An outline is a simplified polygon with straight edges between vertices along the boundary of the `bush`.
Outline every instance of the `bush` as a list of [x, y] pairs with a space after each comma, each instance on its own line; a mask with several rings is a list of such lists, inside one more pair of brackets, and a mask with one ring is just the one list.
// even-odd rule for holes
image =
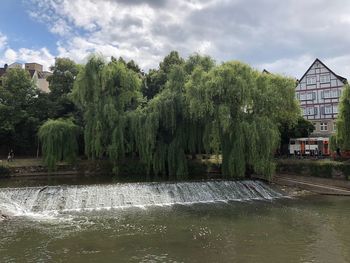
[[207, 178], [208, 170], [209, 168], [207, 163], [200, 161], [188, 161], [188, 166], [189, 176], [188, 174], [189, 179], [203, 179]]
[[6, 177], [10, 175], [10, 170], [8, 166], [6, 165], [0, 164], [0, 177]]
[[346, 162], [340, 162], [325, 160], [280, 160], [277, 164], [277, 173], [291, 173], [306, 176], [312, 176], [326, 178], [331, 178], [336, 176], [334, 175], [340, 175], [345, 178], [349, 178], [350, 174], [350, 163]]

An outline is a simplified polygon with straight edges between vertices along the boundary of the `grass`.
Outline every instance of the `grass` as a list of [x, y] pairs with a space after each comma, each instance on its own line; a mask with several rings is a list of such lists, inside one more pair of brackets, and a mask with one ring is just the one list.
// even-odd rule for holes
[[43, 165], [42, 160], [41, 158], [23, 158], [17, 159], [15, 158], [13, 162], [9, 162], [6, 160], [4, 160], [0, 161], [0, 164], [4, 164], [8, 166], [9, 167], [22, 167], [37, 166], [41, 166]]
[[336, 161], [329, 159], [299, 159], [291, 158], [289, 159], [277, 159], [275, 160], [279, 163], [286, 164], [316, 164], [314, 163], [321, 164], [330, 164], [335, 165], [340, 164], [343, 162]]

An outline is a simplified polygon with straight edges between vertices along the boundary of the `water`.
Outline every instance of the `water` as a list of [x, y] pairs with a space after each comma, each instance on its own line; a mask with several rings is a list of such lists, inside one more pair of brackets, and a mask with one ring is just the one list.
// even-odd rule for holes
[[[280, 198], [279, 194], [259, 182], [246, 181], [241, 183], [225, 182], [166, 184], [116, 184], [80, 186], [16, 188], [0, 190], [3, 200], [7, 198], [7, 209], [18, 215], [11, 220], [0, 223], [0, 262], [263, 262], [350, 262], [350, 199], [345, 197], [314, 196], [297, 199]], [[105, 202], [117, 193], [125, 198], [117, 203], [118, 197], [111, 203]], [[194, 189], [200, 194], [189, 195]], [[137, 195], [145, 197], [140, 199]], [[71, 195], [75, 196], [69, 200]]]
[[250, 200], [269, 199], [281, 197], [282, 195], [273, 190], [263, 183], [259, 181], [209, 181], [205, 182], [189, 182], [167, 183], [128, 183], [88, 185], [51, 186], [39, 187], [11, 188], [4, 188], [0, 190], [0, 209], [3, 213], [16, 216], [21, 215], [26, 215], [35, 213], [40, 214], [54, 212], [79, 211], [86, 210], [115, 209], [135, 207], [160, 206], [178, 204], [185, 204]]

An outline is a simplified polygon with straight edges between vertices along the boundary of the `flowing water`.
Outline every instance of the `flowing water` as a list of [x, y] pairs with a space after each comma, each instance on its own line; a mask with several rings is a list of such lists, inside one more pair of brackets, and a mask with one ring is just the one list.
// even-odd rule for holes
[[207, 182], [103, 184], [0, 188], [0, 210], [12, 216], [10, 220], [0, 222], [0, 262], [264, 262], [350, 262], [350, 199], [345, 197], [314, 196], [297, 199], [285, 198], [260, 181], [211, 181]]

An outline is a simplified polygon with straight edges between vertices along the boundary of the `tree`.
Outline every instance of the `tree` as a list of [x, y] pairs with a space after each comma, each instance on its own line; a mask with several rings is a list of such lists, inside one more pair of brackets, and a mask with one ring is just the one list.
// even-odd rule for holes
[[208, 71], [212, 69], [215, 65], [215, 61], [209, 56], [202, 56], [199, 54], [196, 53], [192, 55], [185, 61], [185, 63], [184, 67], [187, 74], [190, 75], [197, 67], [201, 67], [204, 71]]
[[50, 114], [50, 118], [68, 117], [73, 116], [77, 119], [79, 119], [77, 116], [78, 113], [76, 108], [71, 100], [68, 95], [72, 91], [73, 87], [74, 81], [79, 71], [79, 66], [73, 61], [67, 58], [56, 58], [54, 65], [50, 67], [52, 75], [48, 76], [47, 79], [49, 83], [49, 87], [50, 91], [49, 98], [51, 101], [51, 107], [49, 110]]
[[115, 162], [115, 170], [117, 173], [117, 163], [125, 156], [129, 146], [127, 138], [128, 134], [127, 127], [127, 117], [130, 112], [136, 109], [141, 98], [140, 87], [141, 81], [138, 74], [126, 67], [124, 63], [113, 60], [108, 64], [101, 57], [93, 56], [79, 73], [76, 79], [72, 93], [72, 97], [74, 101], [82, 111], [85, 125], [84, 129], [85, 153], [91, 159], [107, 157]]
[[184, 65], [184, 59], [180, 57], [179, 53], [176, 51], [171, 51], [163, 60], [159, 65], [159, 70], [151, 69], [147, 75], [146, 73], [144, 84], [143, 82], [142, 91], [143, 95], [148, 99], [152, 99], [156, 95], [164, 88], [167, 81], [167, 77], [170, 72], [174, 66]]
[[257, 72], [247, 65], [237, 62], [229, 62], [216, 66], [212, 59], [195, 55], [184, 61], [175, 53], [171, 53], [160, 65], [159, 71], [154, 73], [157, 78], [161, 76], [155, 88], [148, 101], [143, 100], [140, 91], [142, 78], [134, 70], [127, 67], [125, 61], [112, 59], [108, 64], [98, 57], [91, 57], [76, 79], [72, 94], [75, 103], [81, 108], [84, 118], [85, 152], [91, 158], [107, 158], [114, 161], [117, 170], [119, 161], [126, 156], [137, 156], [148, 166], [148, 172], [171, 179], [184, 179], [188, 173], [186, 155], [204, 151], [222, 155], [222, 170], [225, 175], [231, 177], [243, 177], [249, 170], [269, 177], [274, 171], [273, 153], [277, 149], [280, 138], [279, 128], [286, 122], [295, 124], [300, 112], [294, 96], [295, 81], [291, 79], [276, 75], [268, 75]]
[[333, 150], [334, 150], [339, 147], [342, 151], [350, 151], [350, 88], [349, 84], [346, 84], [344, 88], [339, 106], [339, 113], [338, 118], [336, 123], [337, 125], [337, 129], [336, 134], [331, 140], [331, 146]]
[[203, 138], [203, 143], [207, 150], [222, 155], [222, 170], [225, 175], [233, 177], [243, 177], [248, 169], [268, 177], [274, 172], [274, 164], [272, 158], [272, 154], [277, 147], [279, 140], [279, 133], [278, 128], [285, 117], [292, 121], [297, 118], [299, 111], [292, 92], [294, 88], [294, 81], [283, 77], [258, 73], [246, 65], [238, 62], [227, 62], [211, 70], [207, 73], [200, 68], [193, 71], [191, 78], [186, 85], [186, 94], [189, 105], [189, 111], [193, 119], [205, 120], [205, 126]]
[[52, 75], [48, 76], [47, 80], [49, 81], [51, 94], [52, 96], [59, 97], [67, 94], [72, 91], [74, 81], [79, 71], [79, 66], [73, 61], [67, 58], [55, 58], [55, 64], [49, 68], [52, 72]]
[[291, 138], [298, 138], [307, 137], [313, 132], [315, 128], [313, 124], [309, 121], [300, 116], [298, 119], [296, 124], [285, 123], [285, 121], [279, 128], [281, 136], [281, 153], [288, 153], [287, 148], [288, 145]]
[[41, 116], [35, 111], [36, 107], [36, 103], [41, 94], [36, 89], [30, 77], [28, 72], [22, 69], [9, 69], [3, 79], [3, 87], [0, 86], [0, 140], [2, 147], [8, 150], [12, 148], [19, 154], [34, 152], [33, 149], [36, 149], [36, 132], [41, 120]]
[[185, 179], [188, 173], [186, 153], [194, 153], [198, 152], [201, 145], [201, 127], [196, 121], [192, 121], [188, 114], [184, 91], [185, 86], [186, 76], [183, 66], [178, 65], [173, 67], [169, 73], [168, 80], [163, 90], [152, 99], [143, 107], [138, 109], [131, 117], [131, 132], [134, 136], [135, 146], [136, 151], [140, 154], [141, 159], [147, 164], [148, 172], [152, 171], [156, 175], [160, 175], [169, 179]]
[[50, 119], [41, 126], [39, 130], [38, 135], [42, 144], [42, 150], [44, 158], [44, 162], [48, 167], [50, 171], [54, 170], [56, 166], [59, 161], [64, 161], [69, 163], [73, 163], [76, 160], [78, 148], [77, 139], [79, 129], [78, 126], [73, 123], [72, 119], [62, 119], [52, 120]]

